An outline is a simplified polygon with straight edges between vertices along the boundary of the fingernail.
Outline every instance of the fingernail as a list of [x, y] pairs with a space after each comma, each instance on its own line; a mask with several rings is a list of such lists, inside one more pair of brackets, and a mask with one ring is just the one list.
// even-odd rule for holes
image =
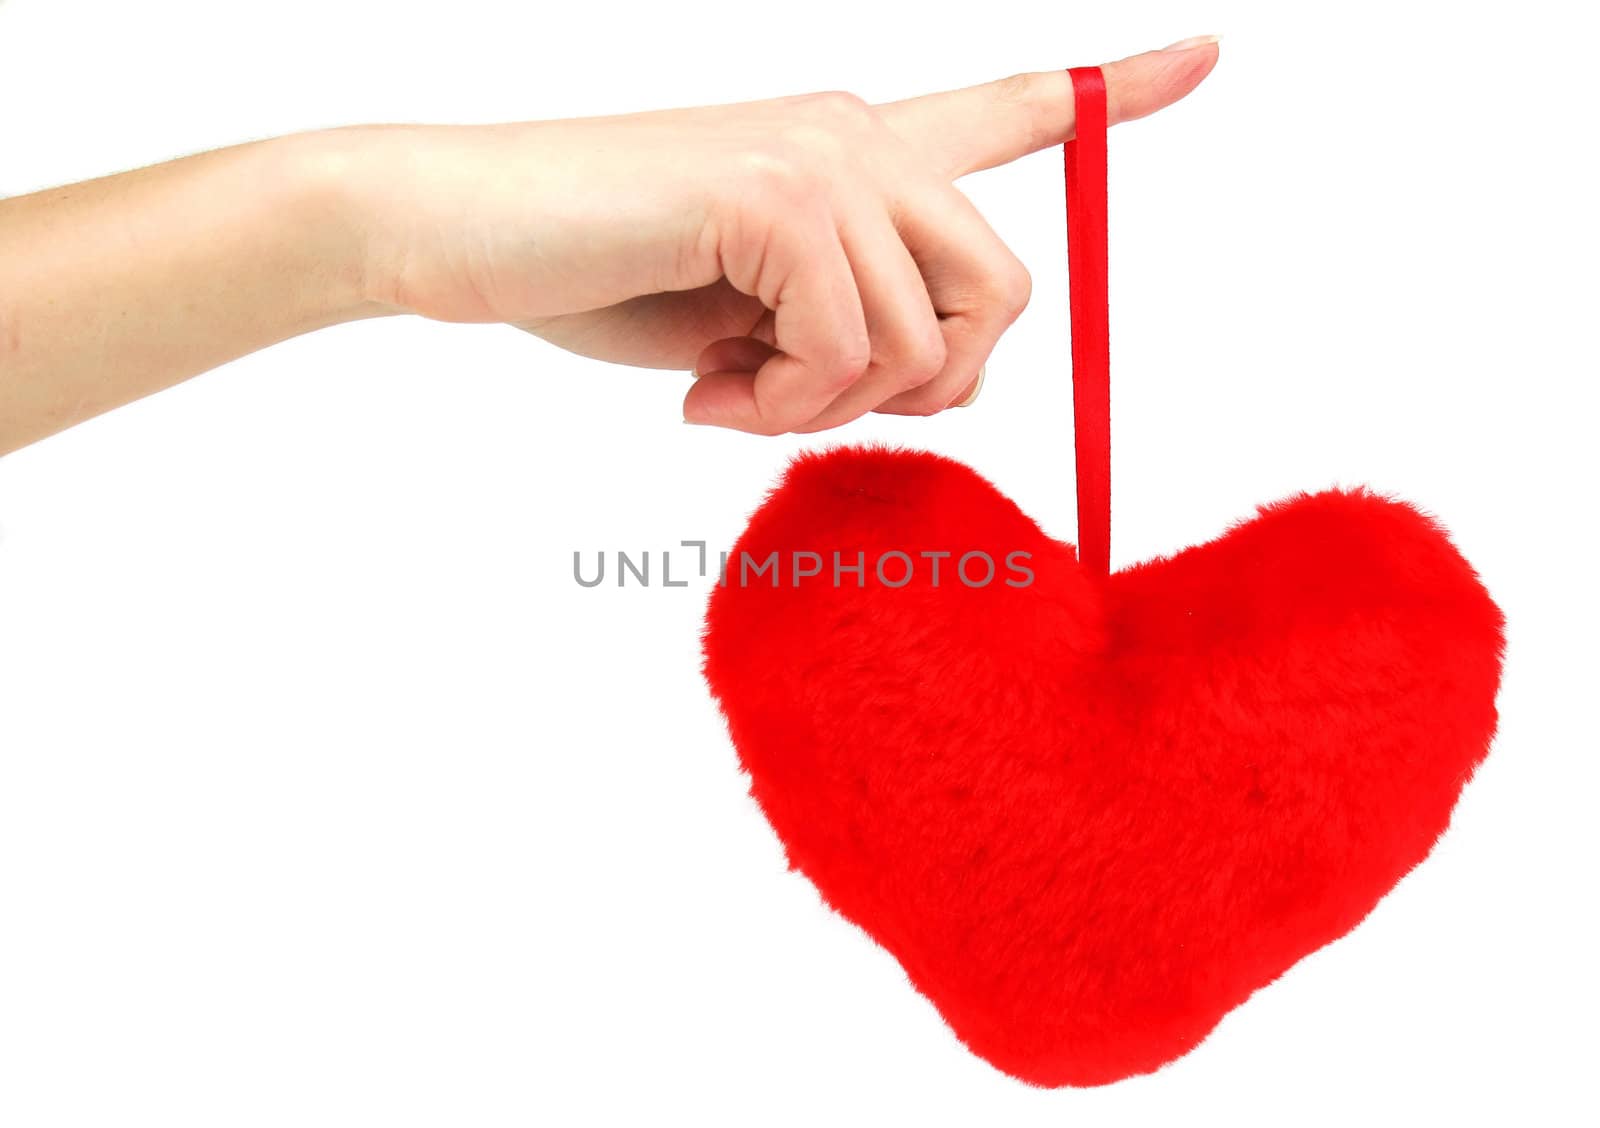
[[1180, 52], [1190, 50], [1201, 46], [1218, 43], [1221, 37], [1217, 35], [1206, 35], [1192, 37], [1179, 41], [1161, 49], [1165, 52]]

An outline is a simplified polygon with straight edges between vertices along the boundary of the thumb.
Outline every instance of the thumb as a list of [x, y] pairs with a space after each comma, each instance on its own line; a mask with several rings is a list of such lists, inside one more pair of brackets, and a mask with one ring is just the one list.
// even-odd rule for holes
[[[1024, 73], [984, 84], [878, 105], [878, 114], [899, 136], [930, 155], [951, 179], [1012, 161], [1026, 154], [1062, 143], [1074, 134], [1075, 108], [1071, 81], [1067, 70]], [[1210, 73], [1218, 58], [1218, 37], [1206, 35], [1104, 65], [1108, 125], [1145, 116], [1186, 96]]]

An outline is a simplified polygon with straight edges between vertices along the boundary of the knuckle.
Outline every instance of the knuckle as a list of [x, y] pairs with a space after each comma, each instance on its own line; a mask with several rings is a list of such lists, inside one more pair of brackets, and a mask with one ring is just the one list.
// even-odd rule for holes
[[817, 113], [837, 122], [856, 123], [864, 121], [872, 116], [872, 109], [869, 103], [856, 94], [840, 90], [830, 90], [809, 95], [806, 100], [808, 107]]
[[994, 85], [994, 92], [997, 100], [1010, 104], [1027, 104], [1035, 93], [1038, 86], [1038, 75], [1032, 72], [1019, 72], [998, 80]]
[[905, 389], [922, 387], [935, 378], [944, 368], [947, 357], [947, 347], [942, 335], [935, 331], [918, 342], [908, 350], [902, 361], [903, 385]]
[[1025, 309], [1031, 299], [1032, 287], [1031, 273], [1020, 261], [1013, 258], [1005, 268], [998, 272], [997, 281], [998, 299], [1007, 314], [1013, 319]]
[[842, 348], [834, 358], [828, 370], [827, 381], [832, 392], [842, 391], [859, 381], [869, 368], [871, 361], [870, 347], [864, 343], [852, 343], [846, 347]]
[[746, 152], [741, 157], [737, 198], [747, 203], [753, 198], [758, 199], [793, 201], [810, 197], [818, 187], [819, 181], [814, 158], [808, 157], [804, 148], [786, 143], [788, 139], [782, 138]]
[[1031, 150], [1042, 147], [1050, 138], [1041, 120], [1040, 109], [1044, 96], [1043, 76], [1037, 72], [1021, 72], [999, 80], [993, 86], [996, 101], [1010, 112], [1007, 117], [1020, 117], [1019, 129], [1024, 142]]
[[778, 127], [774, 134], [775, 144], [804, 166], [814, 168], [819, 160], [836, 163], [846, 159], [854, 149], [859, 149], [863, 137], [875, 121], [874, 112], [869, 104], [856, 95], [840, 91], [829, 91], [799, 97], [799, 109]]

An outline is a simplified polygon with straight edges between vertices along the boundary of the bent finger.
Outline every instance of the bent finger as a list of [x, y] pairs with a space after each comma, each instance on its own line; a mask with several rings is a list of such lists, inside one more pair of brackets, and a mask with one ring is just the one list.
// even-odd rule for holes
[[867, 373], [797, 431], [811, 433], [842, 425], [869, 412], [896, 395], [929, 383], [943, 368], [947, 348], [936, 309], [920, 269], [888, 214], [879, 207], [862, 207], [841, 223], [840, 232], [860, 293], [870, 341], [871, 360]]
[[932, 300], [941, 313], [947, 349], [944, 365], [935, 377], [922, 386], [901, 393], [879, 405], [877, 411], [892, 414], [931, 415], [961, 401], [971, 391], [1000, 336], [1018, 318], [1031, 296], [1031, 276], [967, 197], [953, 185], [930, 179], [925, 186], [912, 192], [903, 205], [899, 222], [906, 243], [918, 260]]
[[811, 420], [839, 394], [862, 376], [870, 361], [870, 346], [864, 314], [849, 261], [831, 220], [826, 225], [800, 224], [777, 228], [756, 256], [774, 273], [773, 324], [777, 352], [764, 361], [752, 376], [730, 373], [708, 374], [691, 385], [683, 404], [684, 420], [768, 435], [782, 434]]

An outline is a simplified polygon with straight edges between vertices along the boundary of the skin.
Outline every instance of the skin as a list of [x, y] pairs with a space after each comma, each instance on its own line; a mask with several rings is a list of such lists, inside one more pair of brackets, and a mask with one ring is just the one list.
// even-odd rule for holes
[[[487, 125], [358, 125], [248, 143], [0, 202], [0, 455], [272, 343], [347, 320], [410, 313], [447, 322], [511, 323], [573, 352], [622, 364], [694, 371], [683, 409], [685, 420], [762, 434], [824, 431], [871, 412], [931, 415], [967, 398], [998, 338], [1028, 303], [1030, 275], [952, 181], [1064, 141], [1072, 135], [1075, 109], [1066, 71], [1023, 73], [997, 82], [874, 106], [843, 92], [606, 117]], [[1142, 117], [1185, 96], [1212, 70], [1218, 49], [1209, 37], [1105, 65], [1110, 122]]]

